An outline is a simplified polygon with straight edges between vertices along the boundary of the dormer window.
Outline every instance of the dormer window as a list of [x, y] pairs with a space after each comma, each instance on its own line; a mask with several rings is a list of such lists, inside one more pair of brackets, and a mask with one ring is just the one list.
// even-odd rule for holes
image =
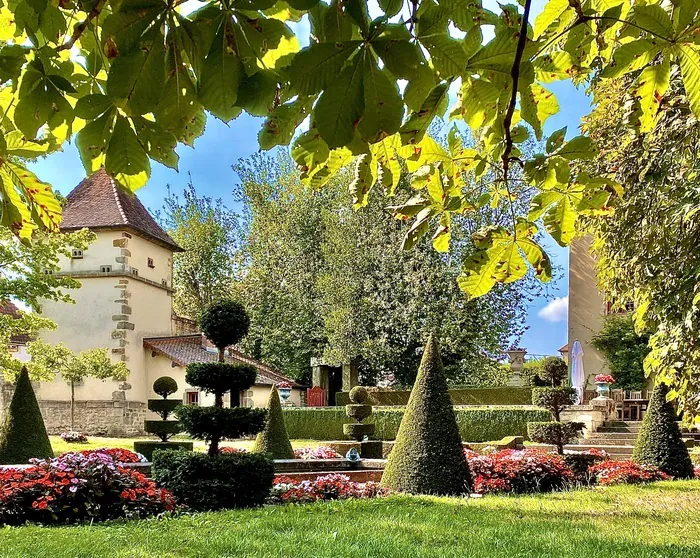
[[100, 272], [103, 273], [109, 273], [113, 270], [112, 269], [111, 265], [104, 265], [100, 266]]
[[149, 257], [147, 261], [149, 269], [150, 268], [155, 268], [154, 259]]
[[77, 249], [73, 249], [71, 254], [71, 258], [74, 259], [82, 259], [83, 257], [83, 250]]

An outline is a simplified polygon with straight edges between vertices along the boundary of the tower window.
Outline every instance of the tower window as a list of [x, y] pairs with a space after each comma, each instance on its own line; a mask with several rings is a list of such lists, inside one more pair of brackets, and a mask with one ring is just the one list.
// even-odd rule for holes
[[164, 287], [168, 287], [168, 283], [166, 279], [162, 279], [162, 286]]
[[83, 250], [77, 249], [73, 249], [71, 254], [71, 258], [74, 259], [82, 259], [83, 257]]
[[104, 265], [100, 266], [100, 272], [103, 273], [109, 273], [113, 270], [112, 269], [111, 265]]
[[44, 269], [44, 274], [47, 275], [53, 275], [53, 270], [49, 269]]
[[138, 270], [137, 268], [133, 268], [132, 266], [131, 272], [133, 276], [137, 276], [139, 275]]
[[155, 268], [154, 259], [149, 257], [147, 261], [148, 261], [148, 267], [151, 268]]

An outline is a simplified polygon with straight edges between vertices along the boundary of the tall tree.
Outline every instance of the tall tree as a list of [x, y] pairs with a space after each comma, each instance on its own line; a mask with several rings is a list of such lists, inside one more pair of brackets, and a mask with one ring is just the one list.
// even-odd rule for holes
[[697, 147], [700, 142], [700, 121], [692, 116], [688, 98], [679, 75], [674, 74], [660, 108], [656, 128], [643, 135], [626, 130], [625, 120], [639, 118], [639, 102], [629, 88], [630, 79], [598, 83], [593, 90], [597, 107], [586, 120], [585, 129], [602, 155], [587, 167], [589, 173], [612, 173], [625, 188], [625, 195], [614, 206], [614, 213], [607, 218], [587, 219], [587, 229], [595, 235], [594, 250], [597, 255], [600, 286], [608, 298], [621, 304], [636, 302], [635, 325], [639, 333], [652, 331], [649, 341], [650, 354], [645, 359], [646, 372], [671, 386], [669, 397], [677, 400], [689, 415], [700, 416], [700, 356], [697, 332], [700, 325], [700, 203], [700, 179], [697, 171], [700, 161]]
[[[239, 191], [249, 238], [245, 248], [250, 267], [240, 288], [252, 317], [251, 331], [246, 341], [248, 349], [300, 379], [308, 373], [311, 356], [320, 356], [333, 363], [358, 358], [364, 383], [390, 377], [399, 384], [412, 384], [420, 361], [420, 349], [429, 332], [438, 331], [448, 376], [452, 382], [471, 383], [489, 382], [482, 375], [485, 368], [497, 373], [496, 359], [523, 331], [528, 288], [536, 288], [532, 282], [497, 288], [485, 298], [469, 301], [455, 282], [460, 272], [460, 252], [451, 257], [437, 252], [426, 242], [418, 243], [413, 253], [400, 251], [403, 225], [386, 209], [391, 200], [378, 192], [360, 212], [350, 210], [347, 173], [319, 192], [304, 187], [290, 161], [282, 154], [275, 159], [256, 155], [235, 166], [242, 182]], [[498, 209], [453, 220], [451, 228], [455, 251], [470, 250], [468, 235], [482, 224], [505, 218], [502, 210]], [[398, 200], [410, 198], [411, 188], [401, 183], [395, 196]]]
[[191, 181], [180, 197], [169, 189], [164, 205], [158, 216], [170, 235], [186, 252], [174, 254], [173, 261], [174, 310], [180, 315], [196, 320], [204, 309], [211, 303], [231, 297], [234, 281], [240, 277], [242, 263], [239, 256], [236, 215], [223, 204], [222, 200], [197, 195]]

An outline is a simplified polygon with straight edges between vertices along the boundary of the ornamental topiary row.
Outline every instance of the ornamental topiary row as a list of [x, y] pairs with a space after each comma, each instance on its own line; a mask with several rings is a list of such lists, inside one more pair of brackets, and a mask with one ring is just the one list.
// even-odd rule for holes
[[[551, 414], [546, 410], [533, 407], [495, 406], [491, 407], [454, 407], [455, 415], [462, 441], [481, 442], [499, 440], [507, 436], [527, 436], [527, 422], [551, 420]], [[284, 408], [283, 413], [288, 434], [291, 439], [341, 440], [346, 437], [343, 432], [343, 424], [348, 422], [344, 408], [338, 407], [330, 408]], [[406, 407], [374, 407], [372, 416], [363, 422], [375, 424], [373, 439], [389, 441], [395, 439]]]

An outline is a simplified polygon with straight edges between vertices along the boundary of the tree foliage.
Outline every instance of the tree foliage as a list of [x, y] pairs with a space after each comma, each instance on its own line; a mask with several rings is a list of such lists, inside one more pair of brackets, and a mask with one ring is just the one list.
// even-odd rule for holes
[[687, 418], [700, 416], [700, 356], [697, 333], [700, 322], [700, 253], [697, 240], [700, 229], [700, 206], [697, 147], [700, 141], [700, 123], [691, 112], [690, 95], [684, 90], [680, 73], [674, 70], [654, 130], [646, 134], [636, 133], [625, 126], [625, 121], [639, 117], [635, 99], [629, 94], [629, 78], [599, 83], [592, 89], [598, 106], [585, 121], [585, 129], [600, 153], [600, 158], [588, 164], [590, 173], [611, 173], [625, 188], [625, 196], [615, 203], [615, 214], [609, 218], [585, 220], [585, 228], [594, 234], [594, 251], [598, 259], [598, 273], [601, 290], [620, 307], [631, 301], [635, 303], [634, 324], [638, 336], [638, 345], [627, 353], [631, 360], [624, 372], [632, 372], [644, 356], [643, 337], [649, 331], [649, 352], [644, 364], [646, 373], [670, 386], [669, 397], [678, 401]]
[[238, 230], [235, 214], [220, 201], [196, 194], [194, 186], [190, 183], [180, 197], [169, 190], [162, 211], [157, 215], [171, 237], [185, 251], [173, 255], [173, 286], [175, 290], [173, 305], [176, 314], [195, 320], [209, 304], [233, 296], [233, 283], [241, 277], [243, 262], [239, 259]]
[[635, 332], [632, 318], [628, 316], [618, 316], [612, 315], [605, 318], [603, 328], [592, 337], [592, 345], [604, 355], [611, 373], [615, 380], [614, 387], [626, 390], [641, 390], [645, 385], [644, 368], [644, 359], [649, 353], [649, 334], [640, 335]]
[[422, 341], [434, 329], [439, 337], [446, 375], [451, 382], [493, 386], [495, 377], [505, 383], [507, 376], [500, 375], [497, 361], [506, 347], [523, 332], [527, 297], [538, 289], [535, 280], [514, 285], [500, 286], [481, 299], [468, 300], [455, 281], [460, 272], [459, 252], [473, 250], [467, 237], [482, 222], [500, 222], [508, 217], [502, 207], [483, 212], [478, 221], [475, 215], [458, 216], [451, 221], [454, 258], [434, 251], [428, 241], [419, 242], [410, 253], [396, 249], [402, 238], [402, 222], [385, 209], [392, 200], [408, 200], [415, 192], [403, 181], [391, 200], [379, 191], [372, 194], [366, 207], [358, 212], [351, 211], [346, 172], [330, 182], [321, 190], [306, 189], [286, 157], [255, 156], [235, 166], [242, 180], [238, 197], [242, 200], [245, 238], [241, 245], [249, 266], [239, 293], [251, 314], [251, 331], [245, 341], [245, 351], [273, 364], [298, 379], [307, 380], [311, 357], [321, 357], [330, 362], [345, 362], [357, 358], [364, 384], [390, 379], [401, 385], [412, 385], [419, 364]]

